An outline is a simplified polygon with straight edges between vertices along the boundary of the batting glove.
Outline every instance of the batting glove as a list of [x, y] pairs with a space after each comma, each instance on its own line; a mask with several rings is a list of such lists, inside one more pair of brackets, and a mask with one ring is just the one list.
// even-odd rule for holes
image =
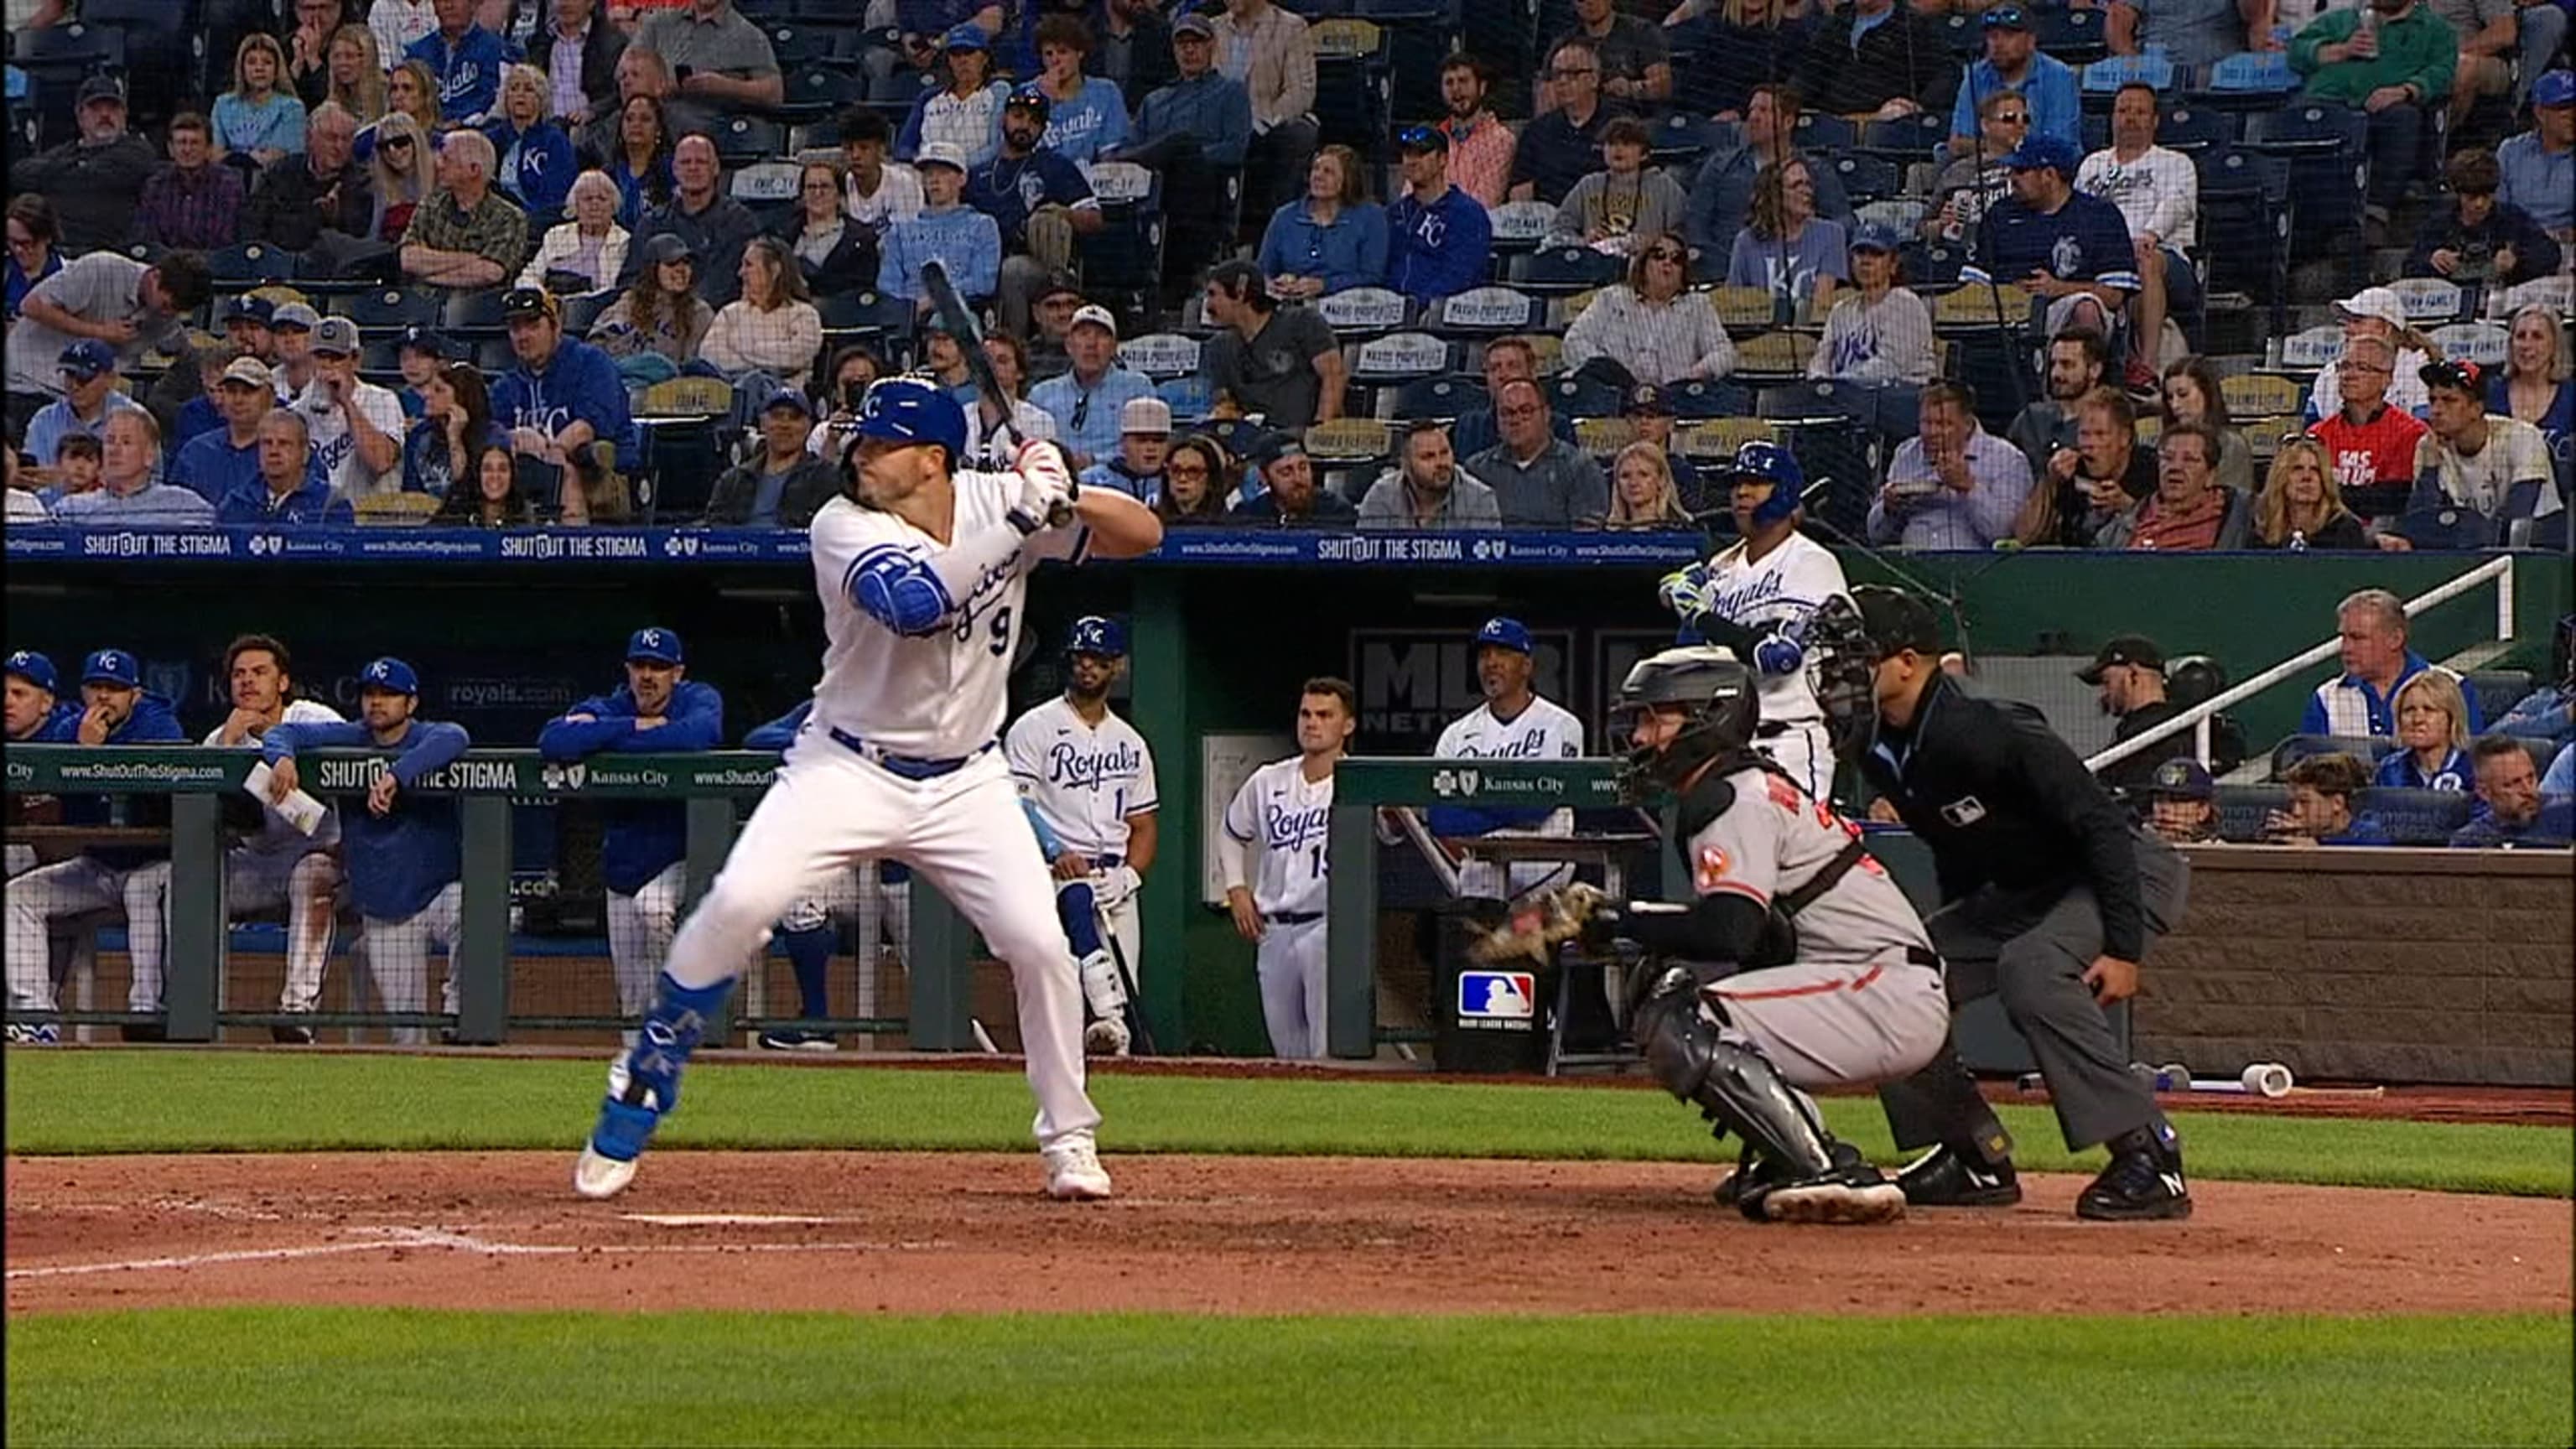
[[1773, 634], [1760, 640], [1754, 648], [1754, 662], [1759, 672], [1767, 676], [1787, 675], [1802, 669], [1804, 662], [1804, 648], [1795, 640], [1779, 634]]
[[1013, 512], [1043, 521], [1045, 527], [1060, 527], [1072, 520], [1072, 501], [1078, 494], [1078, 485], [1068, 466], [1066, 456], [1058, 445], [1048, 440], [1031, 440], [1022, 444], [1015, 455], [1013, 467], [1022, 480], [1022, 490]]
[[1658, 597], [1663, 606], [1686, 620], [1708, 611], [1707, 578], [1703, 565], [1695, 565], [1667, 574], [1659, 583]]

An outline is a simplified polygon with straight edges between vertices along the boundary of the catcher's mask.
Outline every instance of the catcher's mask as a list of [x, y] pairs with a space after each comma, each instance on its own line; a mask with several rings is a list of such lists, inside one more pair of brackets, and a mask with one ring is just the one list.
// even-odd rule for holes
[[1669, 649], [1637, 662], [1623, 681], [1613, 706], [1612, 725], [1619, 738], [1632, 740], [1642, 713], [1663, 708], [1678, 708], [1683, 714], [1681, 729], [1672, 739], [1658, 746], [1631, 746], [1623, 758], [1616, 782], [1623, 801], [1639, 805], [1666, 791], [1675, 790], [1700, 767], [1721, 756], [1749, 750], [1760, 720], [1757, 684], [1752, 672], [1723, 647], [1703, 645]]

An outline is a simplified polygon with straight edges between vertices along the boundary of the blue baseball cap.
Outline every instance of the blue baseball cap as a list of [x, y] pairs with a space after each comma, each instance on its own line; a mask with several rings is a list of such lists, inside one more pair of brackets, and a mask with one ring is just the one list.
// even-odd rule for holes
[[2016, 149], [2002, 158], [2001, 164], [2009, 170], [2052, 169], [2071, 179], [2077, 171], [2080, 160], [2073, 146], [2061, 139], [2034, 131], [2026, 137]]
[[104, 683], [130, 688], [140, 688], [139, 663], [131, 653], [108, 647], [90, 653], [83, 662], [82, 683]]
[[803, 392], [793, 387], [780, 387], [769, 394], [760, 409], [763, 414], [783, 408], [791, 409], [808, 418], [814, 417], [813, 405]]
[[246, 293], [235, 297], [224, 313], [224, 320], [228, 322], [237, 318], [250, 320], [265, 328], [271, 325], [275, 312], [275, 303], [267, 297]]
[[1903, 240], [1894, 229], [1879, 223], [1864, 223], [1854, 232], [1848, 244], [1849, 250], [1858, 251], [1865, 250], [1892, 253], [1902, 250]]
[[1477, 633], [1476, 644], [1479, 648], [1490, 646], [1500, 647], [1527, 655], [1534, 654], [1534, 644], [1529, 629], [1518, 620], [1507, 617], [1497, 616], [1487, 621]]
[[58, 359], [59, 371], [84, 383], [117, 368], [117, 354], [107, 343], [96, 339], [81, 339], [64, 348]]
[[1088, 654], [1106, 658], [1124, 657], [1129, 652], [1124, 630], [1116, 621], [1105, 616], [1091, 615], [1077, 619], [1069, 631], [1066, 646], [1067, 654]]
[[442, 334], [429, 326], [413, 324], [404, 328], [398, 338], [398, 350], [416, 350], [443, 361], [456, 355], [456, 350]]
[[2166, 760], [2153, 773], [2147, 793], [2151, 795], [2192, 800], [2212, 800], [2215, 793], [2215, 782], [2207, 768], [2195, 760], [2186, 757]]
[[2533, 85], [2531, 99], [2533, 105], [2539, 107], [2559, 107], [2576, 106], [2576, 71], [2556, 69], [2544, 73]]
[[990, 39], [981, 28], [970, 22], [958, 24], [947, 31], [943, 39], [942, 50], [951, 52], [960, 51], [990, 52]]
[[682, 640], [675, 632], [665, 628], [646, 626], [631, 633], [625, 657], [630, 662], [642, 661], [678, 666], [685, 662]]
[[50, 693], [58, 692], [58, 676], [56, 668], [48, 656], [32, 650], [18, 650], [7, 655], [5, 661], [5, 674], [25, 678], [32, 684]]
[[412, 666], [397, 658], [388, 656], [377, 659], [366, 665], [360, 676], [361, 690], [374, 689], [416, 697], [420, 691], [417, 676]]
[[2027, 13], [2019, 4], [2005, 4], [1993, 8], [1985, 12], [1982, 18], [1982, 28], [1989, 31], [2003, 29], [2027, 31], [2032, 29]]

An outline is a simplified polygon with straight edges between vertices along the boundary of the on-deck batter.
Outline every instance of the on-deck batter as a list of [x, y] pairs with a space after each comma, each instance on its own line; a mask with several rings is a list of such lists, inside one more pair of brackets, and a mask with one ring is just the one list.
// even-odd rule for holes
[[[1295, 725], [1300, 755], [1264, 765], [1252, 773], [1229, 803], [1218, 848], [1230, 913], [1240, 936], [1257, 944], [1256, 967], [1264, 1017], [1275, 1055], [1282, 1058], [1319, 1058], [1325, 1054], [1325, 908], [1329, 887], [1328, 837], [1336, 768], [1356, 727], [1356, 691], [1344, 680], [1326, 677], [1305, 682]], [[1247, 873], [1246, 849], [1257, 845], [1260, 855], [1256, 876]]]

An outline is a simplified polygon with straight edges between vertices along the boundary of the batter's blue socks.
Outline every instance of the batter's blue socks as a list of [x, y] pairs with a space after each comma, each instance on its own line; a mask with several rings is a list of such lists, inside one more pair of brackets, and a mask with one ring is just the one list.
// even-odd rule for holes
[[1056, 900], [1061, 925], [1073, 955], [1078, 961], [1104, 949], [1099, 933], [1095, 893], [1089, 882], [1076, 880], [1059, 884]]
[[[815, 928], [783, 932], [783, 948], [791, 963], [800, 999], [800, 1015], [808, 1019], [828, 1018], [826, 983], [829, 961], [837, 941], [837, 930], [829, 924]], [[867, 968], [863, 952], [862, 970]]]
[[703, 988], [682, 987], [667, 973], [660, 975], [655, 1003], [645, 1017], [635, 1044], [618, 1057], [610, 1069], [609, 1089], [590, 1143], [602, 1157], [629, 1162], [640, 1156], [661, 1117], [677, 1108], [679, 1072], [701, 1040], [707, 1024], [721, 1014], [733, 984], [731, 977]]

